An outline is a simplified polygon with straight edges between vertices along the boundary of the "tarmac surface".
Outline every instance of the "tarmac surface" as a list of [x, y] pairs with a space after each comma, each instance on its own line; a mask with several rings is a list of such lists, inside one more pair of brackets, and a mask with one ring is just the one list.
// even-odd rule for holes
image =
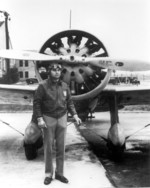
[[[0, 120], [4, 121], [0, 123], [1, 128], [0, 135], [0, 187], [5, 188], [41, 188], [46, 186], [43, 184], [44, 178], [44, 161], [43, 148], [39, 149], [38, 156], [35, 160], [30, 161], [26, 160], [24, 153], [23, 144], [23, 137], [20, 133], [24, 133], [25, 129], [31, 118], [32, 113], [0, 113]], [[92, 151], [88, 149], [88, 144], [82, 136], [78, 132], [73, 124], [70, 124], [67, 129], [66, 148], [65, 171], [65, 175], [69, 180], [69, 184], [64, 184], [54, 179], [49, 187], [56, 188], [61, 188], [65, 187], [72, 188], [93, 188], [113, 187], [110, 181], [106, 176], [106, 170], [98, 159], [93, 153]], [[10, 125], [17, 130], [15, 130], [9, 127]], [[18, 130], [19, 132], [15, 131]], [[55, 157], [55, 151], [54, 154]]]

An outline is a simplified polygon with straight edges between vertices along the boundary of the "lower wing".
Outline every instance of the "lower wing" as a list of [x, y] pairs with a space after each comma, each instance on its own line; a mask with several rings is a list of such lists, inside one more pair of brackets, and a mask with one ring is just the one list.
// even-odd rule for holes
[[28, 86], [16, 85], [8, 85], [0, 84], [0, 101], [1, 111], [17, 111], [28, 110], [32, 109], [32, 105], [34, 93], [37, 87], [37, 85]]

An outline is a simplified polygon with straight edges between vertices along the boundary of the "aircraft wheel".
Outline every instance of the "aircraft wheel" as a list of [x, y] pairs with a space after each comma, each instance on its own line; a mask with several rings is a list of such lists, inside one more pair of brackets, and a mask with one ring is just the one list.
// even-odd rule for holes
[[24, 141], [24, 145], [25, 155], [28, 160], [32, 160], [36, 158], [38, 153], [38, 149], [42, 147], [43, 145], [43, 140], [42, 135], [35, 143], [31, 144], [26, 144]]
[[32, 160], [36, 158], [37, 156], [37, 149], [34, 144], [28, 144], [24, 143], [25, 157], [26, 155], [27, 160]]

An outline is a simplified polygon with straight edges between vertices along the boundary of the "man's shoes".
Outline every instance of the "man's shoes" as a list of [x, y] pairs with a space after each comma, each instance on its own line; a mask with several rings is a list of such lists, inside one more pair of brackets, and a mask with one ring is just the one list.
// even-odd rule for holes
[[64, 183], [68, 183], [69, 182], [68, 179], [63, 176], [56, 174], [55, 175], [55, 179], [56, 179]]
[[52, 177], [46, 177], [44, 181], [44, 184], [47, 185], [51, 183], [52, 179]]

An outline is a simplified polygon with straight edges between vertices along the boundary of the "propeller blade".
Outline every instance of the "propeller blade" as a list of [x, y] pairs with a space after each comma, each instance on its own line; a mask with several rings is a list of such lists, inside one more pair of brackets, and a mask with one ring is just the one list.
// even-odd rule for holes
[[150, 70], [150, 62], [146, 61], [134, 60], [122, 59], [118, 59], [107, 57], [88, 57], [86, 58], [82, 58], [82, 62], [81, 60], [80, 63], [89, 64], [93, 66], [95, 66], [99, 67], [113, 70], [128, 71], [146, 71]]
[[53, 56], [37, 53], [39, 52], [23, 51], [13, 50], [7, 49], [3, 49], [5, 50], [0, 50], [0, 57], [3, 58], [9, 59], [24, 60], [42, 61], [49, 61], [56, 60], [60, 60], [61, 57], [59, 56]]

